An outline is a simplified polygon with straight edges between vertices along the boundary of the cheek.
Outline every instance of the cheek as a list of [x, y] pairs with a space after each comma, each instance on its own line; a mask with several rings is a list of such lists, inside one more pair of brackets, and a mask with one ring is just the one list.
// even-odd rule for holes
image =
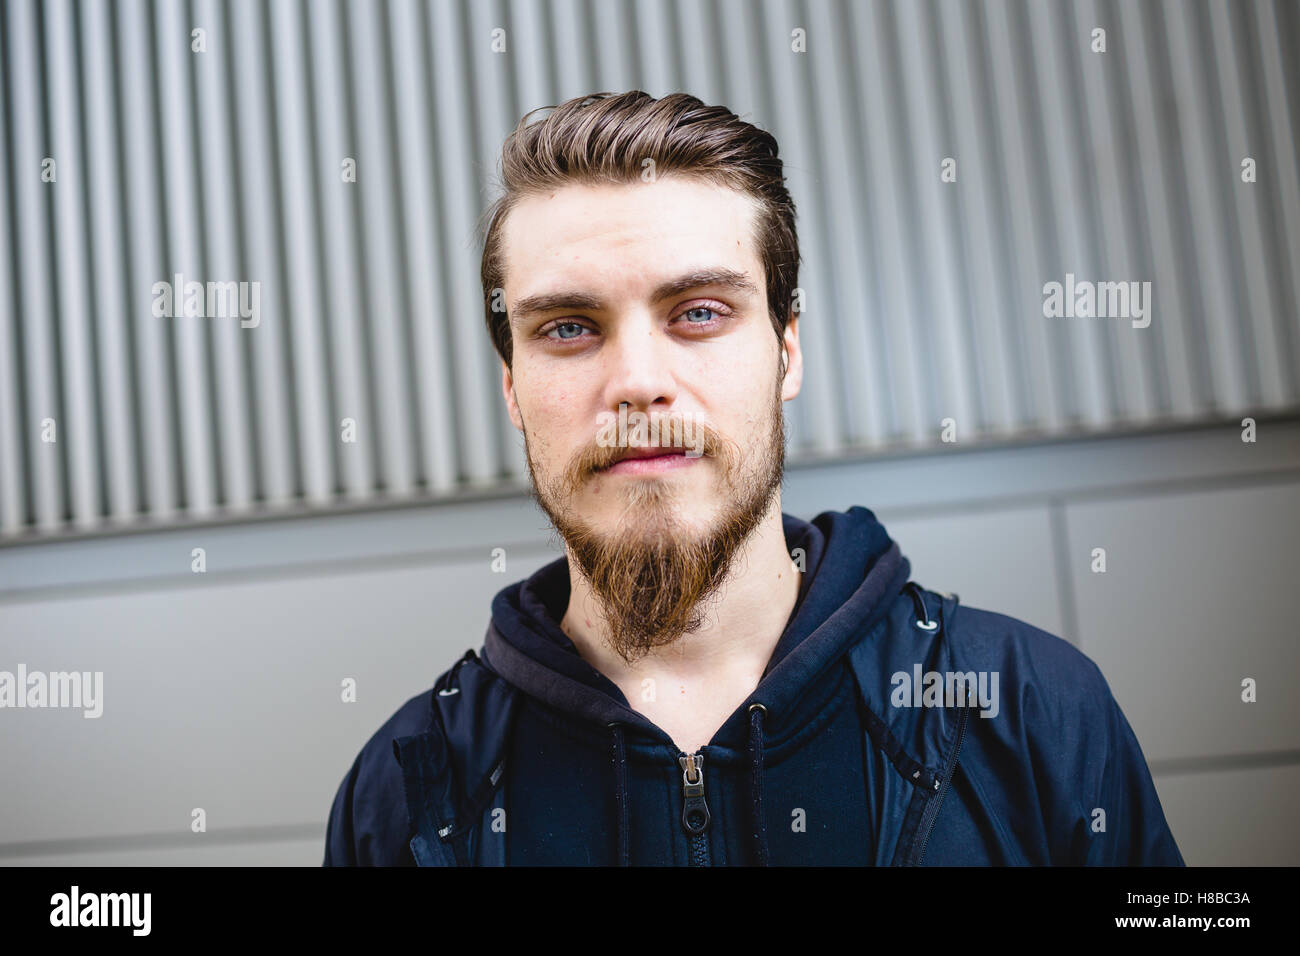
[[563, 408], [569, 399], [561, 382], [554, 377], [530, 369], [526, 371], [516, 371], [514, 383], [516, 401], [525, 423], [531, 433], [541, 434], [550, 430], [557, 412]]
[[753, 362], [738, 370], [744, 373], [735, 377], [729, 377], [724, 391], [714, 393], [717, 398], [716, 408], [732, 421], [751, 431], [761, 428], [767, 421], [770, 414], [776, 387], [774, 379], [775, 370], [759, 362]]
[[528, 383], [527, 401], [520, 400], [520, 409], [534, 456], [545, 462], [566, 458], [584, 442], [595, 437], [594, 429], [590, 436], [583, 434], [581, 417], [576, 413], [577, 405], [571, 391], [558, 383], [533, 380]]

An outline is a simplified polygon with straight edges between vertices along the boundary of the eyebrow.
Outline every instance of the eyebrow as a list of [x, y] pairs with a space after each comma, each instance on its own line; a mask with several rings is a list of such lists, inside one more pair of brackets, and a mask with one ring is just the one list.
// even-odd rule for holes
[[[661, 283], [652, 293], [650, 302], [655, 303], [694, 289], [712, 286], [722, 286], [735, 292], [757, 296], [758, 290], [746, 273], [727, 268], [711, 268], [692, 271]], [[598, 311], [606, 308], [605, 300], [589, 293], [575, 290], [539, 294], [522, 298], [509, 313], [510, 322], [521, 322], [534, 315], [565, 309]]]

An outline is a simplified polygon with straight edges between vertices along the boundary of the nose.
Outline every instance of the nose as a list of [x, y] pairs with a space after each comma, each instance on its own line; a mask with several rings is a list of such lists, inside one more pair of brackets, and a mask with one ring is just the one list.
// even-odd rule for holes
[[604, 407], [616, 411], [625, 403], [630, 411], [668, 411], [678, 399], [678, 388], [673, 371], [671, 343], [647, 321], [643, 324], [630, 322], [616, 334], [606, 347], [607, 362]]

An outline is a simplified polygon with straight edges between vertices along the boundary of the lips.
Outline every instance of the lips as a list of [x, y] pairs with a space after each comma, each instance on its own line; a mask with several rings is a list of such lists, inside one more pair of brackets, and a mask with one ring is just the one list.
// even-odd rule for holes
[[646, 473], [655, 472], [668, 468], [674, 468], [693, 462], [684, 449], [656, 447], [630, 447], [622, 450], [619, 457], [600, 471], [619, 473]]
[[618, 461], [630, 459], [643, 459], [685, 454], [684, 450], [649, 447], [626, 448]]

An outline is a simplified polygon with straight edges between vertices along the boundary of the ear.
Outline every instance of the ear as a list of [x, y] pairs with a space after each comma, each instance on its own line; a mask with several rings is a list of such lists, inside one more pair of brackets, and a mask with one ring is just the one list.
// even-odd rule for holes
[[786, 363], [786, 373], [782, 387], [782, 401], [789, 401], [797, 396], [801, 391], [803, 367], [802, 353], [799, 341], [798, 313], [792, 315], [784, 331], [782, 342], [782, 358]]
[[513, 374], [503, 359], [500, 359], [502, 371], [502, 388], [508, 413], [512, 423], [516, 429], [522, 432], [523, 428], [522, 418], [514, 395]]

